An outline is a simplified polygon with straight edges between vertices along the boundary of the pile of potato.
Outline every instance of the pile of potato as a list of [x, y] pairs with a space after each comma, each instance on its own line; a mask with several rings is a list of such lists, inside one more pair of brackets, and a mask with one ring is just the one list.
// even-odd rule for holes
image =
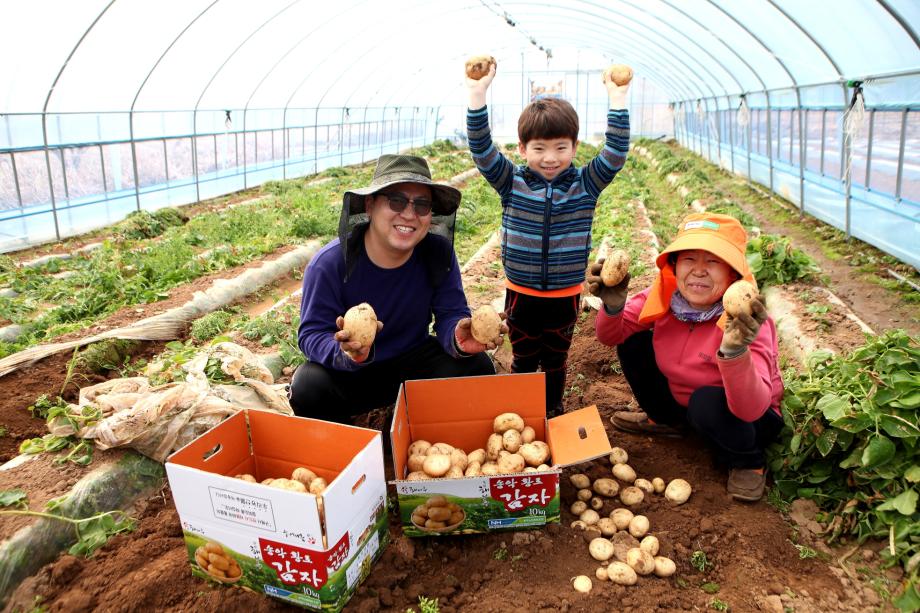
[[423, 504], [414, 509], [411, 518], [412, 523], [421, 529], [433, 531], [440, 531], [452, 529], [459, 525], [465, 518], [465, 513], [461, 507], [455, 503], [446, 501], [445, 496], [437, 495], [431, 497]]
[[194, 557], [197, 564], [208, 574], [221, 582], [228, 583], [237, 581], [241, 576], [241, 570], [235, 559], [228, 555], [218, 543], [209, 541], [195, 551]]
[[[605, 517], [600, 516], [606, 500], [618, 497], [626, 507], [634, 507], [642, 503], [647, 495], [662, 494], [673, 504], [684, 504], [691, 494], [691, 485], [682, 479], [674, 479], [666, 486], [663, 479], [656, 477], [650, 481], [637, 476], [635, 471], [628, 463], [628, 454], [623, 448], [613, 448], [609, 457], [613, 478], [599, 478], [593, 481], [586, 475], [581, 473], [570, 475], [570, 482], [577, 490], [577, 500], [571, 504], [570, 511], [579, 518], [571, 523], [572, 528], [586, 531], [586, 540], [590, 538], [589, 553], [602, 564], [594, 575], [600, 580], [608, 580], [621, 585], [635, 585], [640, 575], [672, 576], [676, 570], [676, 564], [667, 557], [657, 556], [660, 544], [657, 537], [649, 534], [650, 522], [646, 516], [636, 514], [628, 508], [616, 508]], [[582, 580], [572, 585], [577, 589], [592, 585], [589, 578], [583, 576], [587, 581]]]
[[[286, 478], [266, 478], [261, 483], [270, 487], [303, 493], [311, 493], [315, 495], [321, 495], [329, 485], [324, 478], [317, 476], [311, 469], [304, 467], [298, 467], [293, 471], [290, 479]], [[251, 474], [239, 474], [234, 477], [252, 483], [258, 482]]]
[[462, 450], [442, 442], [433, 444], [424, 440], [413, 441], [408, 450], [408, 480], [421, 480], [435, 478], [453, 478], [549, 471], [550, 447], [544, 442], [535, 439], [534, 428], [525, 425], [522, 417], [515, 413], [502, 413], [493, 420], [493, 433], [489, 437], [484, 448], [479, 448], [468, 454]]

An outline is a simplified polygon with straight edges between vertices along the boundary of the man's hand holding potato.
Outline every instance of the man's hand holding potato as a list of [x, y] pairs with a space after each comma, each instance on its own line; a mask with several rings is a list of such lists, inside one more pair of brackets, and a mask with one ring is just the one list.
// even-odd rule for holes
[[[338, 330], [334, 335], [334, 339], [338, 342], [342, 351], [353, 361], [357, 363], [362, 363], [368, 359], [373, 343], [371, 342], [366, 345], [359, 340], [353, 339], [353, 334], [348, 330], [344, 329], [345, 321], [343, 317], [339, 316], [336, 320], [336, 326]], [[383, 322], [376, 320], [376, 333], [379, 333], [383, 327]]]
[[498, 327], [498, 334], [491, 339], [484, 342], [477, 340], [473, 333], [473, 317], [461, 319], [457, 324], [454, 335], [457, 348], [462, 352], [466, 354], [473, 354], [496, 348], [503, 340], [504, 336], [508, 334], [509, 329], [505, 321], [507, 315], [503, 312], [499, 314], [500, 319], [500, 323]]

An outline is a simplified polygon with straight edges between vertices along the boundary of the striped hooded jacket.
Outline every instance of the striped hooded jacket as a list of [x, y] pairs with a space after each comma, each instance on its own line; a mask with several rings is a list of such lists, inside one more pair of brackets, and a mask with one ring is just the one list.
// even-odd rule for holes
[[488, 122], [487, 106], [477, 110], [468, 110], [467, 123], [469, 144], [473, 159], [480, 172], [500, 195], [503, 208], [501, 241], [503, 262], [507, 280], [514, 284], [540, 291], [570, 288], [583, 282], [591, 247], [591, 227], [598, 196], [625, 164], [629, 141], [629, 116], [627, 110], [608, 110], [605, 147], [589, 164], [581, 168], [572, 166], [549, 182], [524, 165], [515, 166], [493, 145]]

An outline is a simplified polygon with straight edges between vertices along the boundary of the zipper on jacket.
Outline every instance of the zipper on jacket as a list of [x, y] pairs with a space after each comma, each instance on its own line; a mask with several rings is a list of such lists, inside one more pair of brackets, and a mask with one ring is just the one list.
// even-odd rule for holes
[[545, 183], [546, 195], [546, 205], [544, 213], [542, 242], [541, 275], [541, 289], [546, 290], [548, 286], [548, 268], [549, 234], [552, 203], [552, 182]]

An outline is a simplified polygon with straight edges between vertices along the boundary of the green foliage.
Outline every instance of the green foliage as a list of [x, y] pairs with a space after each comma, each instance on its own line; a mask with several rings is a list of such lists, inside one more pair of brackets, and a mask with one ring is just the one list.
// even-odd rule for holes
[[46, 507], [48, 512], [21, 510], [0, 511], [0, 515], [25, 515], [67, 522], [73, 526], [76, 536], [76, 542], [69, 548], [68, 553], [85, 557], [89, 557], [100, 547], [106, 543], [109, 537], [119, 533], [133, 530], [136, 524], [135, 520], [123, 511], [117, 510], [99, 513], [85, 518], [76, 519], [53, 512], [61, 509], [67, 496], [49, 501]]
[[854, 536], [861, 542], [870, 537], [890, 539], [891, 547], [882, 554], [890, 564], [905, 562], [920, 551], [920, 513], [917, 502], [920, 479], [920, 429], [917, 422], [917, 412], [920, 407], [920, 348], [916, 339], [898, 329], [877, 337], [867, 337], [867, 343], [844, 358], [820, 351], [812, 354], [808, 370], [801, 373], [784, 372], [786, 390], [782, 405], [784, 428], [779, 440], [768, 449], [770, 466], [779, 493], [787, 499], [795, 497], [813, 499], [825, 515], [821, 517], [829, 522], [828, 540], [832, 542], [843, 536]]
[[41, 394], [36, 400], [34, 404], [27, 408], [31, 413], [32, 417], [39, 419], [47, 419], [50, 411], [56, 408], [62, 408], [66, 410], [68, 404], [59, 395], [55, 400], [51, 400], [46, 394]]
[[0, 491], [0, 507], [28, 508], [27, 495], [25, 491], [17, 488], [16, 489]]
[[140, 239], [151, 238], [162, 235], [169, 227], [182, 226], [188, 219], [175, 208], [166, 207], [153, 212], [143, 210], [132, 212], [125, 220], [118, 224], [116, 234], [126, 239]]
[[509, 551], [503, 542], [501, 544], [493, 553], [493, 559], [501, 561], [507, 559], [509, 554]]
[[720, 611], [730, 611], [730, 605], [724, 601], [717, 598], [713, 598], [709, 603], [709, 607], [715, 610]]
[[750, 239], [747, 246], [747, 260], [759, 286], [778, 285], [806, 278], [813, 278], [820, 270], [812, 258], [800, 250], [792, 246], [788, 238], [776, 235], [765, 234], [758, 237]]
[[77, 365], [85, 370], [99, 374], [103, 374], [109, 371], [123, 371], [133, 351], [140, 345], [138, 341], [122, 339], [106, 339], [99, 342], [90, 344], [77, 354]]
[[[433, 599], [420, 595], [419, 598], [419, 613], [438, 613], [439, 609], [437, 597]], [[414, 613], [413, 608], [407, 609], [407, 613]]]
[[691, 555], [689, 559], [690, 565], [700, 573], [705, 573], [713, 564], [709, 561], [705, 552], [701, 550], [695, 550]]
[[[167, 383], [184, 381], [187, 373], [183, 366], [193, 359], [202, 349], [189, 340], [185, 343], [174, 341], [166, 344], [165, 349], [148, 368], [148, 375], [152, 385], [161, 385]], [[233, 377], [223, 372], [220, 361], [217, 357], [210, 356], [207, 361], [204, 372], [208, 381], [215, 384], [235, 384]], [[211, 345], [230, 340], [227, 336], [218, 336], [213, 339]]]
[[227, 330], [233, 317], [232, 313], [222, 310], [217, 310], [206, 315], [193, 322], [190, 331], [191, 338], [199, 342], [209, 341]]
[[701, 585], [700, 588], [703, 591], [708, 594], [714, 594], [719, 592], [721, 588], [719, 584], [714, 582], [706, 582]]

